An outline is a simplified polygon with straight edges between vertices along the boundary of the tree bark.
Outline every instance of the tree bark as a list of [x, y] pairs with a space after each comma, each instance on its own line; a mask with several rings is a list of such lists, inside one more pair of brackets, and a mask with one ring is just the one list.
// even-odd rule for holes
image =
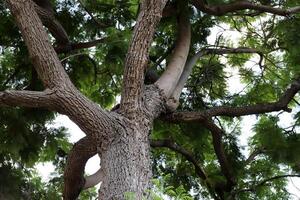
[[165, 112], [165, 98], [161, 95], [161, 91], [156, 86], [152, 85], [146, 87], [142, 96], [143, 101], [141, 103], [143, 104], [143, 108], [135, 121], [125, 120], [123, 129], [117, 132], [115, 139], [106, 151], [102, 152], [101, 157], [101, 167], [103, 168], [103, 172], [106, 176], [101, 186], [99, 193], [99, 200], [125, 199], [125, 195], [132, 195], [136, 199], [149, 198], [149, 194], [148, 190], [151, 186], [150, 180], [152, 175], [150, 155], [150, 144], [149, 135], [153, 124], [153, 120], [159, 116], [161, 112]]

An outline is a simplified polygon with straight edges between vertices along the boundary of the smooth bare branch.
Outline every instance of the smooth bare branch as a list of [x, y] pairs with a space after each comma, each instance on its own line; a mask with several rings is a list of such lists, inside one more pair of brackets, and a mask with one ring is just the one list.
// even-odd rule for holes
[[166, 68], [166, 69], [159, 79], [157, 80], [155, 84], [163, 91], [167, 98], [169, 98], [174, 90], [181, 75], [183, 71], [188, 55], [190, 46], [191, 36], [191, 30], [190, 23], [188, 18], [187, 13], [181, 13], [179, 17], [178, 32], [178, 38], [174, 49], [169, 62]]
[[192, 3], [195, 7], [201, 11], [211, 15], [221, 16], [226, 14], [229, 13], [235, 12], [248, 9], [257, 11], [270, 13], [282, 16], [287, 16], [298, 13], [300, 12], [300, 6], [298, 6], [287, 9], [280, 8], [274, 7], [267, 5], [256, 4], [246, 0], [237, 1], [230, 3], [219, 5], [207, 5], [204, 0], [193, 0]]
[[85, 183], [83, 188], [84, 190], [95, 186], [100, 183], [100, 182], [104, 180], [105, 173], [104, 175], [103, 169], [100, 168], [98, 171], [93, 174], [89, 176], [85, 177]]

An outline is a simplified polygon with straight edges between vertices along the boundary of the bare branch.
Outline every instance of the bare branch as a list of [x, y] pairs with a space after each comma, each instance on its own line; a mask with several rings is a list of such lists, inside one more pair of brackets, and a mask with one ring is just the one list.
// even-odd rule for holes
[[96, 141], [86, 136], [74, 144], [74, 145], [71, 151], [69, 152], [67, 161], [64, 173], [64, 190], [63, 195], [64, 199], [68, 200], [71, 199], [77, 199], [77, 198], [81, 191], [84, 187], [86, 182], [84, 178], [84, 172], [85, 166], [89, 158], [93, 157], [97, 152], [97, 146]]
[[266, 103], [247, 106], [233, 107], [229, 106], [225, 106], [215, 107], [207, 110], [196, 112], [177, 112], [163, 117], [164, 120], [175, 122], [180, 122], [205, 121], [205, 119], [210, 118], [214, 116], [222, 116], [237, 117], [246, 115], [259, 114], [283, 110], [291, 113], [291, 109], [288, 108], [288, 104], [289, 104], [300, 89], [300, 78], [293, 81], [293, 82], [277, 102], [271, 103]]
[[56, 87], [54, 86], [72, 85], [72, 84], [69, 78], [60, 62], [58, 57], [50, 42], [47, 34], [43, 27], [42, 23], [36, 12], [34, 7], [34, 3], [30, 0], [7, 0], [8, 5], [13, 14], [20, 29], [24, 40], [29, 51], [29, 55], [39, 76], [43, 82], [45, 87], [50, 89]]
[[236, 184], [236, 181], [233, 172], [233, 170], [228, 161], [224, 148], [222, 141], [223, 130], [221, 129], [210, 120], [205, 120], [203, 124], [207, 128], [211, 131], [213, 140], [213, 144], [216, 155], [220, 164], [222, 173], [223, 173], [227, 180], [226, 190], [230, 191], [232, 187]]
[[52, 109], [54, 105], [52, 104], [53, 96], [53, 92], [50, 90], [46, 90], [42, 92], [30, 91], [6, 91], [0, 92], [0, 106], [19, 106], [35, 108], [42, 108], [40, 107]]
[[230, 3], [226, 4], [210, 6], [206, 4], [204, 0], [193, 0], [192, 2], [195, 7], [201, 11], [211, 15], [221, 16], [226, 14], [229, 13], [248, 9], [257, 11], [270, 13], [282, 16], [287, 16], [300, 12], [300, 6], [295, 7], [287, 9], [277, 8], [265, 5], [261, 5], [250, 2], [246, 0], [243, 0]]
[[99, 44], [103, 43], [107, 38], [101, 38], [92, 41], [84, 42], [74, 43], [70, 43], [66, 45], [60, 44], [59, 45], [55, 47], [55, 50], [58, 54], [63, 53], [67, 53], [76, 50], [84, 49], [93, 47], [98, 45]]
[[186, 60], [189, 52], [191, 36], [191, 32], [190, 23], [186, 13], [181, 13], [179, 17], [179, 24], [178, 37], [175, 48], [171, 56], [170, 61], [165, 71], [158, 80], [155, 84], [161, 89], [162, 89], [168, 99], [170, 97], [172, 93], [175, 88], [178, 81], [183, 71]]
[[133, 36], [126, 58], [123, 82], [123, 87], [120, 106], [120, 110], [130, 118], [134, 118], [139, 108], [139, 103], [140, 97], [142, 93], [142, 89], [144, 82], [144, 73], [147, 67], [150, 47], [153, 40], [153, 37], [156, 27], [162, 16], [162, 12], [167, 1], [168, 0], [144, 0], [141, 5], [141, 9], [134, 29]]
[[85, 183], [83, 189], [87, 189], [95, 186], [102, 181], [103, 181], [104, 177], [104, 173], [102, 169], [99, 169], [97, 172], [89, 176], [85, 177]]
[[202, 166], [199, 165], [197, 161], [191, 153], [186, 150], [182, 147], [175, 143], [170, 140], [164, 139], [166, 140], [151, 140], [150, 143], [151, 147], [155, 148], [160, 147], [165, 147], [170, 149], [184, 156], [187, 160], [193, 164], [195, 168], [195, 172], [201, 179], [206, 180], [207, 178], [207, 176], [204, 171], [202, 167]]
[[255, 149], [249, 156], [245, 161], [244, 166], [247, 166], [249, 164], [253, 161], [254, 161], [255, 157], [265, 152], [265, 150], [263, 149]]

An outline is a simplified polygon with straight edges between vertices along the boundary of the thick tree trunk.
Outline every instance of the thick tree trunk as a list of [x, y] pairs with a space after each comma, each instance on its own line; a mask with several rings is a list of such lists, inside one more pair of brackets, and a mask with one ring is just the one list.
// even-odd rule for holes
[[133, 197], [133, 199], [149, 199], [149, 190], [151, 186], [151, 182], [152, 173], [150, 155], [150, 145], [149, 134], [153, 124], [153, 120], [158, 117], [161, 113], [165, 111], [165, 100], [160, 91], [156, 86], [152, 85], [153, 86], [147, 86], [143, 95], [143, 105], [140, 109], [139, 114], [135, 120], [124, 120], [124, 130], [120, 130], [115, 136], [115, 139], [108, 149], [101, 154], [101, 166], [104, 170], [105, 178], [102, 183], [99, 193], [99, 200], [125, 199], [126, 196]]
[[127, 131], [119, 133], [117, 138], [114, 143], [110, 146], [108, 150], [103, 153], [101, 157], [101, 168], [102, 166], [105, 174], [106, 174], [105, 181], [104, 179], [99, 192], [99, 199], [104, 200], [120, 199], [124, 199], [128, 194], [129, 196], [133, 195], [135, 199], [142, 199], [142, 197], [146, 197], [146, 190], [150, 188], [150, 183], [151, 173], [149, 149], [148, 132], [141, 131], [133, 129], [126, 129]]

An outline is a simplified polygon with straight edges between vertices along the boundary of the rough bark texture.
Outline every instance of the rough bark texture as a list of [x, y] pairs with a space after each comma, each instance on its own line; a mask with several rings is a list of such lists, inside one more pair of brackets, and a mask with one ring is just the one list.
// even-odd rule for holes
[[124, 125], [123, 130], [120, 130], [116, 135], [115, 139], [107, 150], [101, 154], [101, 165], [106, 175], [105, 179], [101, 186], [99, 194], [100, 199], [124, 199], [124, 195], [131, 194], [135, 196], [135, 199], [142, 199], [142, 197], [147, 198], [147, 191], [145, 190], [150, 188], [151, 169], [150, 162], [150, 146], [148, 137], [152, 126], [153, 121], [159, 113], [164, 112], [164, 103], [165, 101], [162, 97], [159, 89], [152, 85], [146, 88], [142, 98], [144, 106], [138, 116], [138, 120], [134, 121], [127, 121]]

